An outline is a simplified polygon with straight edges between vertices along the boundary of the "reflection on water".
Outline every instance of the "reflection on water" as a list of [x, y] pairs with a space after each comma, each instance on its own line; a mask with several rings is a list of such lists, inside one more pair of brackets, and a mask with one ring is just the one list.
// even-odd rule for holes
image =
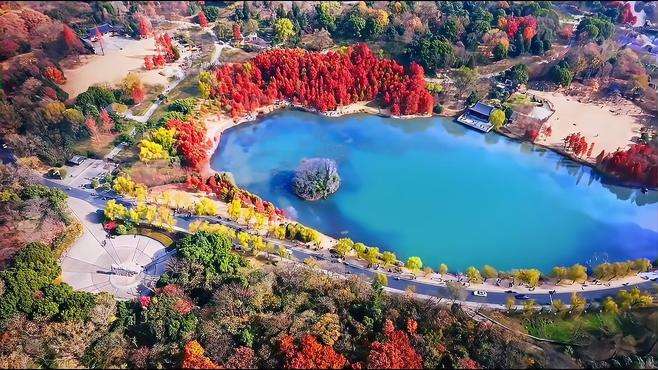
[[[443, 118], [398, 120], [365, 115], [329, 119], [306, 113], [285, 111], [266, 117], [258, 124], [238, 127], [223, 136], [220, 148], [213, 158], [213, 169], [232, 171], [238, 184], [287, 210], [302, 222], [333, 236], [347, 236], [367, 244], [394, 251], [402, 258], [418, 254], [427, 265], [436, 268], [441, 261], [459, 269], [469, 265], [491, 264], [503, 269], [534, 266], [548, 270], [555, 264], [585, 263], [603, 258], [614, 260], [658, 255], [658, 193], [620, 186], [592, 170], [544, 148], [515, 141], [493, 133], [483, 134]], [[327, 157], [336, 160], [342, 181], [339, 191], [328, 199], [315, 202], [302, 201], [293, 194], [290, 184], [293, 172], [301, 160], [310, 157]]]

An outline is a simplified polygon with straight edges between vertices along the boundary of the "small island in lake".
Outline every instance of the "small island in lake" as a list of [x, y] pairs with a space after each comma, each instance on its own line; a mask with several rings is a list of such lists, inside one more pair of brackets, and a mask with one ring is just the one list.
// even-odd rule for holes
[[295, 193], [304, 200], [314, 201], [326, 198], [337, 191], [340, 185], [340, 177], [338, 173], [336, 162], [330, 159], [324, 158], [312, 158], [303, 160], [295, 172], [293, 180], [293, 188]]

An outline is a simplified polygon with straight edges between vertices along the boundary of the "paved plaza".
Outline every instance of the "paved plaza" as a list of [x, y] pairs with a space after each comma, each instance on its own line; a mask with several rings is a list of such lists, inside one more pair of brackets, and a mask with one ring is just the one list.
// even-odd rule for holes
[[174, 251], [167, 252], [163, 244], [153, 239], [139, 235], [126, 235], [108, 238], [100, 222], [100, 217], [89, 203], [69, 197], [69, 204], [75, 215], [80, 221], [85, 229], [83, 234], [69, 250], [61, 257], [62, 275], [63, 280], [75, 289], [96, 293], [101, 292], [108, 292], [121, 299], [132, 299], [149, 291], [157, 280], [165, 271], [167, 263]]

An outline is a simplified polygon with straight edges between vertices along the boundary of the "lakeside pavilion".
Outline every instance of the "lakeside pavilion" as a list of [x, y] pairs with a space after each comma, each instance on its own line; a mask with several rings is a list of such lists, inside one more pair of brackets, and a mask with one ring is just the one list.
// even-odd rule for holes
[[488, 132], [494, 127], [489, 121], [492, 110], [493, 111], [494, 107], [487, 104], [481, 102], [477, 102], [476, 104], [468, 108], [462, 115], [457, 118], [457, 121], [461, 123], [469, 126], [484, 132]]

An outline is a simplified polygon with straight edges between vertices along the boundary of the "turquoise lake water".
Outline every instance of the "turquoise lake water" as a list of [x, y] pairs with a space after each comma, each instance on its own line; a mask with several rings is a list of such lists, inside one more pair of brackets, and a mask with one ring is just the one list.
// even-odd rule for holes
[[[346, 236], [369, 245], [393, 251], [401, 258], [419, 255], [425, 264], [436, 269], [442, 261], [455, 271], [474, 265], [490, 264], [500, 269], [535, 267], [547, 271], [557, 264], [589, 263], [658, 256], [658, 193], [654, 191], [644, 194], [638, 189], [609, 185], [588, 167], [579, 165], [555, 153], [531, 145], [510, 140], [494, 133], [482, 134], [444, 118], [397, 120], [367, 115], [328, 118], [298, 111], [281, 111], [253, 123], [239, 126], [225, 133], [212, 160], [213, 169], [233, 172], [238, 185], [273, 202], [299, 221], [334, 237]], [[342, 181], [339, 191], [326, 200], [308, 202], [295, 197], [290, 185], [294, 170], [303, 158], [326, 157], [336, 161]]]

